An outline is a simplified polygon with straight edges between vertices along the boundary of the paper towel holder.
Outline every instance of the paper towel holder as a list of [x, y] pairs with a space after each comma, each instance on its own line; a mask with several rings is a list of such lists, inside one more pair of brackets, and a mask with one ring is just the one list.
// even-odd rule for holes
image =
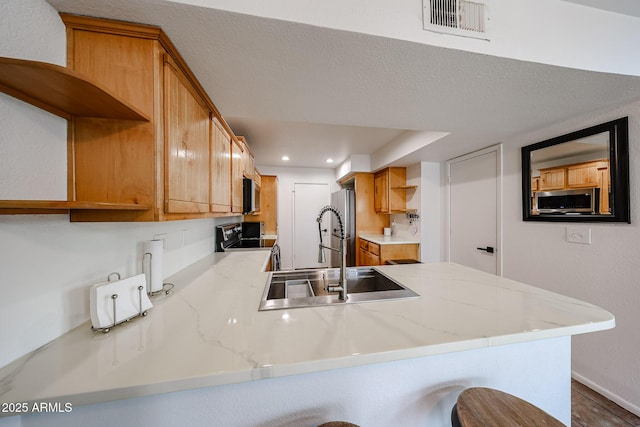
[[[157, 291], [149, 291], [146, 293], [150, 296], [154, 296], [163, 293], [169, 296], [175, 284], [168, 283], [164, 283], [161, 289]], [[149, 283], [152, 283], [153, 277], [153, 270], [151, 267], [153, 257], [153, 253], [147, 252], [143, 254], [143, 266], [144, 264], [144, 258], [149, 255]]]

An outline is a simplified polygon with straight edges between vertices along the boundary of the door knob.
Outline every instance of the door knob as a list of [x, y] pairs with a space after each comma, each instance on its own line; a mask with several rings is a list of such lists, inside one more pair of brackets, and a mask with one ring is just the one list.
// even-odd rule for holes
[[485, 247], [487, 248], [482, 248], [478, 247], [477, 250], [484, 251], [486, 251], [488, 253], [494, 253], [494, 248], [489, 246]]

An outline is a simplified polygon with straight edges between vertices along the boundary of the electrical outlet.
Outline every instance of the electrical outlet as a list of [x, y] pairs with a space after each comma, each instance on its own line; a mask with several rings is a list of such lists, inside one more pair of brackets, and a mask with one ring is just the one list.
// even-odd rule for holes
[[591, 229], [588, 227], [566, 227], [566, 241], [570, 243], [587, 244], [591, 244]]
[[165, 233], [161, 233], [153, 236], [153, 240], [162, 240], [163, 242], [163, 249], [166, 249], [166, 244], [167, 234]]

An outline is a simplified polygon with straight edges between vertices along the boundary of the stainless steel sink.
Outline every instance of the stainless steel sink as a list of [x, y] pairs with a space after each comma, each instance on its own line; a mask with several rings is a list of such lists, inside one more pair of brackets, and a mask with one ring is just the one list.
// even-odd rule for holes
[[271, 273], [265, 287], [259, 310], [269, 310], [327, 305], [413, 298], [419, 297], [419, 295], [372, 267], [353, 267], [346, 270], [348, 297], [346, 301], [339, 301], [337, 292], [325, 292], [325, 284], [337, 284], [339, 277], [339, 269], [324, 269], [281, 271]]

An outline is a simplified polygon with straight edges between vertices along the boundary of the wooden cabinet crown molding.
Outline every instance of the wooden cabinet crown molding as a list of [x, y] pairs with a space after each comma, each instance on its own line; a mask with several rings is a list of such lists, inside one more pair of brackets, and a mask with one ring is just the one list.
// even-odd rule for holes
[[162, 31], [160, 27], [144, 24], [121, 21], [83, 16], [60, 12], [61, 19], [67, 28], [112, 34], [152, 39], [160, 39]]

